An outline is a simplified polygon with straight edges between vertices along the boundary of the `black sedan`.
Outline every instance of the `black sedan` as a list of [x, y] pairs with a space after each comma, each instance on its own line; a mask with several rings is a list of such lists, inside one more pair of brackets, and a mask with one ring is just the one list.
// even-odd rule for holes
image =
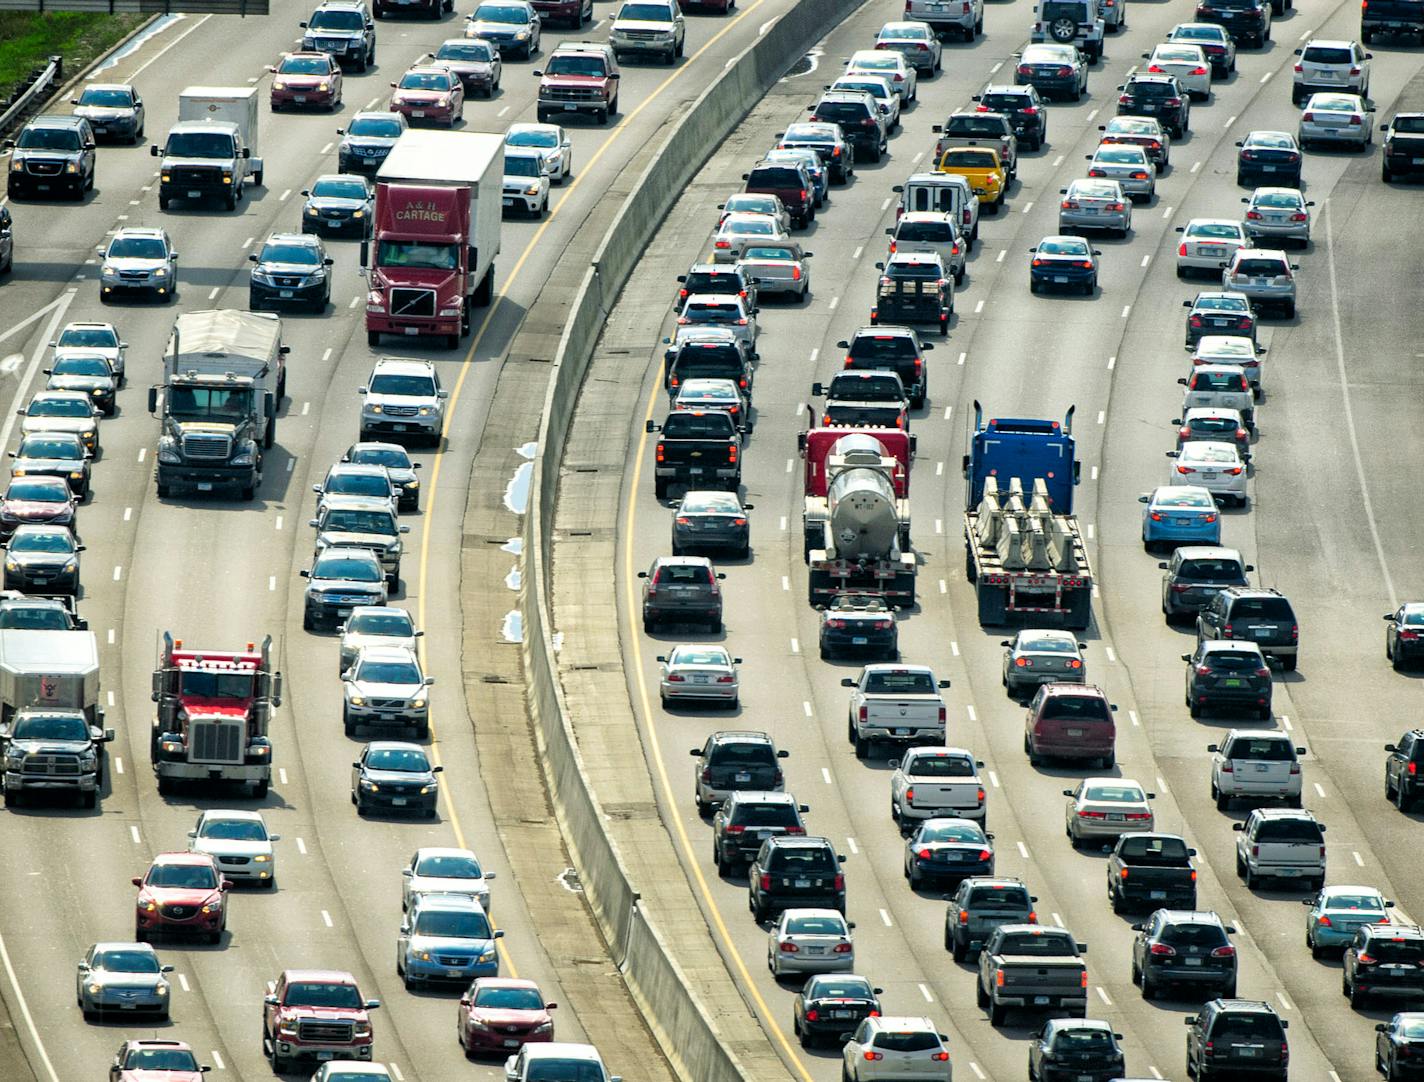
[[898, 659], [898, 629], [894, 612], [879, 594], [849, 592], [837, 595], [821, 613], [819, 640], [820, 657], [826, 659], [845, 654], [865, 654], [893, 661]]
[[1417, 663], [1424, 655], [1424, 602], [1410, 602], [1402, 605], [1395, 611], [1384, 615], [1384, 619], [1388, 624], [1386, 631], [1385, 654], [1397, 671], [1407, 664]]
[[836, 1045], [841, 1045], [840, 1035], [856, 1028], [863, 1019], [873, 1013], [881, 1013], [879, 997], [883, 990], [874, 986], [865, 978], [851, 974], [840, 975], [824, 974], [810, 977], [797, 995], [793, 1003], [793, 1028], [803, 1048], [810, 1048], [822, 1041]]
[[106, 416], [112, 416], [116, 410], [117, 379], [110, 361], [104, 355], [67, 352], [55, 360], [52, 367], [44, 370], [49, 379], [46, 386], [50, 390], [79, 391], [89, 395], [94, 405]]
[[1377, 1032], [1375, 1057], [1377, 1068], [1383, 1072], [1387, 1082], [1424, 1078], [1424, 1012], [1401, 1012], [1395, 1014], [1388, 1023], [1378, 1023], [1375, 1027]]
[[1238, 149], [1236, 184], [1246, 186], [1253, 186], [1264, 183], [1273, 186], [1300, 188], [1303, 155], [1294, 135], [1284, 131], [1254, 131], [1235, 144]]
[[435, 818], [438, 802], [438, 782], [435, 775], [444, 769], [440, 766], [432, 766], [424, 748], [417, 744], [393, 741], [376, 741], [366, 745], [357, 761], [352, 763], [351, 798], [359, 816], [376, 810], [417, 813], [429, 818]]
[[297, 234], [273, 234], [264, 244], [259, 254], [251, 254], [247, 257], [254, 265], [250, 278], [249, 309], [258, 311], [268, 306], [303, 305], [316, 312], [324, 311], [330, 301], [331, 283], [328, 269], [335, 262], [327, 256], [320, 238]]
[[82, 500], [88, 493], [91, 475], [90, 457], [81, 436], [68, 432], [38, 432], [24, 436], [16, 452], [11, 452], [13, 477], [47, 476], [64, 478], [77, 498]]
[[1084, 240], [1075, 236], [1060, 235], [1046, 237], [1036, 246], [1029, 249], [1032, 259], [1030, 265], [1030, 292], [1037, 293], [1044, 288], [1055, 288], [1079, 290], [1090, 296], [1097, 290], [1099, 250], [1094, 249]]
[[1125, 1058], [1119, 1045], [1122, 1035], [1115, 1033], [1106, 1022], [1086, 1019], [1062, 1018], [1045, 1021], [1029, 1048], [1029, 1077], [1040, 1082], [1108, 1082], [1125, 1076]]
[[747, 513], [754, 505], [742, 503], [736, 493], [713, 491], [689, 491], [684, 495], [673, 519], [671, 546], [674, 555], [705, 552], [710, 550], [727, 551], [740, 558], [746, 558], [750, 551], [750, 528]]
[[39, 525], [19, 526], [9, 540], [4, 564], [3, 589], [39, 594], [78, 594], [80, 579], [79, 554], [85, 546], [78, 544], [69, 526]]
[[352, 174], [331, 174], [318, 177], [310, 189], [304, 189], [302, 193], [306, 198], [302, 218], [302, 233], [307, 234], [350, 236], [363, 239], [369, 236], [373, 210], [373, 187], [365, 177]]
[[908, 839], [905, 847], [904, 874], [914, 890], [931, 880], [958, 880], [971, 876], [992, 876], [994, 872], [993, 834], [985, 832], [979, 824], [971, 820], [956, 818], [936, 818], [924, 821]]

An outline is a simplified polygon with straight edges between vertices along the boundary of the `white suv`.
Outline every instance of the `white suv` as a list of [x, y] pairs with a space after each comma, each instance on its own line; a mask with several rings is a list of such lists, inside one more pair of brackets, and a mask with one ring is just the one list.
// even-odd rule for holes
[[613, 20], [610, 32], [610, 43], [618, 62], [631, 55], [657, 55], [669, 66], [683, 55], [686, 32], [685, 21], [678, 4], [670, 0], [629, 0], [621, 6]]
[[866, 1017], [846, 1042], [843, 1051], [843, 1077], [851, 1082], [868, 1082], [885, 1079], [902, 1080], [934, 1080], [938, 1082], [952, 1082], [952, 1068], [946, 1035], [939, 1033], [927, 1017]]
[[1290, 808], [1301, 807], [1302, 771], [1298, 757], [1306, 748], [1294, 746], [1288, 735], [1281, 731], [1237, 730], [1232, 729], [1221, 742], [1208, 745], [1207, 750], [1213, 754], [1211, 773], [1211, 794], [1219, 810], [1226, 810], [1233, 799], [1258, 801], [1281, 800]]
[[1306, 890], [1317, 891], [1322, 890], [1326, 875], [1326, 848], [1323, 835], [1326, 828], [1310, 811], [1258, 808], [1251, 812], [1245, 822], [1233, 822], [1233, 830], [1237, 832], [1235, 861], [1237, 875], [1243, 879], [1248, 890], [1257, 888], [1261, 879], [1278, 878], [1304, 881]]
[[431, 361], [411, 359], [383, 358], [378, 360], [368, 381], [357, 392], [363, 396], [360, 420], [360, 440], [367, 440], [375, 434], [411, 435], [421, 437], [432, 446], [440, 446], [448, 391], [441, 389], [437, 370]]
[[506, 212], [521, 212], [533, 218], [542, 218], [548, 208], [551, 181], [543, 152], [537, 148], [505, 147], [503, 185], [503, 207]]
[[1354, 93], [1368, 99], [1370, 82], [1369, 65], [1372, 54], [1367, 53], [1356, 41], [1313, 39], [1294, 52], [1298, 58], [1294, 66], [1292, 89], [1292, 104], [1298, 105], [1315, 92]]
[[146, 293], [166, 302], [173, 300], [176, 293], [176, 265], [178, 258], [166, 229], [139, 227], [122, 227], [116, 231], [105, 245], [98, 246], [96, 250], [101, 257], [100, 272], [100, 299], [106, 302], [126, 293], [137, 292]]
[[355, 662], [342, 676], [344, 693], [343, 723], [346, 736], [354, 736], [359, 725], [364, 724], [379, 728], [390, 727], [413, 728], [417, 738], [424, 739], [429, 734], [429, 694], [425, 688], [434, 683], [434, 678], [424, 675], [417, 652], [399, 647], [367, 646], [358, 651]]

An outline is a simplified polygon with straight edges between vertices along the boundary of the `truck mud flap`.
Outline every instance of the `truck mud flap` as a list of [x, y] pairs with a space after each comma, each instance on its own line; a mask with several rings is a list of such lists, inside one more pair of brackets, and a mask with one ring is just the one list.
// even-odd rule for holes
[[1007, 590], [1000, 587], [981, 585], [977, 591], [978, 615], [981, 626], [1001, 626], [1009, 623], [1007, 611]]
[[1087, 629], [1091, 622], [1091, 602], [1092, 594], [1090, 588], [1083, 588], [1072, 592], [1069, 596], [1064, 623], [1066, 627], [1077, 630]]

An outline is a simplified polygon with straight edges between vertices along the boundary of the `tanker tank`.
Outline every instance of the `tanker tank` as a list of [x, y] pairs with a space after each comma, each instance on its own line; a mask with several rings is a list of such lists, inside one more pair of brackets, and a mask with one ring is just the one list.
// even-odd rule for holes
[[828, 491], [830, 536], [835, 544], [837, 558], [854, 560], [865, 559], [877, 560], [898, 556], [899, 523], [894, 486], [879, 470], [866, 468], [851, 468], [840, 473], [831, 481]]

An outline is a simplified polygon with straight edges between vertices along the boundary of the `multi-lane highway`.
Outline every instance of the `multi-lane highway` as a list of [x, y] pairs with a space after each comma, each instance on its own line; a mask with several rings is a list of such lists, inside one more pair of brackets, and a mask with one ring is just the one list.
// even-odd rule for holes
[[[963, 573], [959, 460], [974, 399], [994, 415], [1058, 417], [1075, 404], [1083, 480], [1077, 510], [1092, 542], [1099, 589], [1088, 653], [1089, 676], [1120, 706], [1116, 773], [1156, 792], [1157, 828], [1184, 833], [1199, 852], [1200, 903], [1239, 927], [1240, 994], [1269, 1001], [1290, 1023], [1291, 1077], [1316, 1082], [1373, 1078], [1373, 1028], [1391, 1009], [1352, 1010], [1339, 991], [1338, 961], [1313, 959], [1303, 944], [1302, 893], [1246, 889], [1233, 872], [1234, 813], [1218, 812], [1208, 796], [1208, 745], [1239, 719], [1190, 720], [1182, 700], [1182, 654], [1192, 638], [1161, 620], [1159, 557], [1142, 551], [1138, 495], [1165, 481], [1185, 366], [1181, 303], [1201, 287], [1175, 277], [1176, 226], [1195, 216], [1240, 216], [1235, 142], [1252, 129], [1295, 129], [1299, 110], [1289, 102], [1293, 49], [1306, 39], [1358, 36], [1357, 6], [1300, 0], [1263, 50], [1242, 50], [1237, 71], [1192, 111], [1192, 125], [1127, 239], [1102, 239], [1101, 291], [1093, 298], [1028, 293], [1028, 248], [1057, 230], [1058, 190], [1083, 173], [1124, 72], [1193, 10], [1189, 5], [1135, 1], [1080, 104], [1051, 104], [1046, 147], [1024, 155], [1004, 212], [984, 219], [950, 335], [929, 357], [931, 402], [914, 416], [913, 532], [920, 559], [920, 605], [902, 618], [901, 655], [951, 679], [949, 739], [985, 759], [999, 872], [1023, 876], [1038, 897], [1041, 919], [1068, 926], [1089, 945], [1090, 1011], [1124, 1034], [1129, 1074], [1183, 1079], [1185, 1001], [1144, 1001], [1129, 979], [1130, 919], [1113, 915], [1105, 899], [1101, 854], [1074, 851], [1063, 836], [1061, 791], [1078, 772], [1030, 767], [1021, 749], [1022, 711], [999, 687], [1000, 629], [982, 629]], [[912, 893], [901, 876], [902, 843], [889, 817], [886, 759], [857, 762], [845, 738], [845, 677], [855, 664], [819, 661], [799, 538], [800, 482], [795, 440], [810, 385], [841, 366], [835, 342], [866, 322], [896, 182], [929, 164], [933, 125], [991, 81], [1008, 81], [1033, 16], [1030, 2], [990, 6], [982, 41], [946, 46], [943, 75], [925, 82], [886, 158], [833, 195], [802, 239], [812, 258], [813, 296], [805, 306], [762, 305], [755, 431], [744, 456], [744, 494], [754, 505], [752, 558], [717, 563], [726, 574], [726, 645], [744, 661], [740, 710], [731, 715], [659, 708], [655, 657], [676, 641], [705, 641], [701, 630], [640, 631], [638, 572], [668, 550], [670, 508], [655, 501], [643, 421], [665, 411], [659, 368], [674, 276], [706, 254], [717, 202], [834, 77], [843, 59], [901, 11], [897, 4], [873, 2], [834, 31], [812, 55], [812, 71], [783, 80], [714, 156], [664, 224], [609, 322], [610, 343], [593, 378], [625, 382], [630, 423], [623, 506], [607, 516], [620, 527], [619, 586], [628, 683], [663, 806], [689, 875], [762, 1022], [803, 1078], [837, 1077], [838, 1051], [802, 1052], [791, 1037], [791, 985], [778, 987], [765, 970], [766, 935], [747, 915], [744, 879], [718, 879], [710, 863], [710, 827], [693, 806], [686, 751], [718, 728], [766, 729], [790, 753], [786, 786], [811, 807], [807, 825], [844, 852], [858, 969], [884, 988], [887, 1014], [929, 1014], [952, 1039], [957, 1078], [1023, 1078], [1030, 1023], [1021, 1015], [997, 1032], [973, 1005], [973, 969], [954, 964], [940, 944], [944, 906], [937, 892]], [[1300, 618], [1300, 670], [1275, 676], [1275, 721], [1305, 746], [1305, 803], [1328, 827], [1329, 882], [1374, 884], [1399, 901], [1397, 920], [1424, 912], [1424, 881], [1413, 848], [1421, 822], [1382, 801], [1382, 747], [1416, 719], [1417, 679], [1393, 673], [1384, 659], [1380, 614], [1424, 590], [1413, 556], [1418, 522], [1409, 482], [1422, 450], [1414, 427], [1418, 323], [1398, 289], [1413, 272], [1412, 238], [1422, 224], [1415, 190], [1381, 185], [1377, 147], [1360, 152], [1309, 151], [1304, 186], [1317, 205], [1314, 240], [1300, 262], [1298, 316], [1264, 323], [1269, 362], [1248, 509], [1226, 512], [1224, 537], [1291, 599]], [[1418, 101], [1419, 52], [1377, 40], [1371, 89], [1381, 122]]]
[[[501, 849], [461, 688], [460, 541], [469, 475], [500, 361], [519, 322], [590, 211], [629, 160], [785, 3], [757, 0], [724, 17], [689, 17], [687, 57], [674, 67], [625, 66], [618, 123], [606, 129], [573, 122], [574, 180], [553, 192], [552, 214], [541, 223], [506, 222], [496, 284], [500, 298], [460, 353], [412, 343], [401, 352], [437, 358], [453, 398], [444, 448], [420, 454], [426, 490], [409, 536], [399, 603], [412, 609], [424, 630], [427, 671], [436, 676], [433, 746], [443, 767], [444, 799], [436, 822], [358, 819], [348, 801], [350, 765], [359, 744], [340, 735], [335, 638], [301, 631], [302, 568], [310, 565], [312, 484], [356, 437], [357, 392], [378, 352], [365, 345], [355, 243], [330, 242], [336, 262], [332, 306], [325, 314], [284, 317], [284, 335], [291, 348], [288, 393], [256, 503], [156, 499], [151, 472], [157, 425], [144, 406], [176, 310], [247, 306], [247, 257], [270, 232], [298, 227], [302, 187], [335, 167], [336, 130], [352, 112], [386, 103], [389, 83], [420, 56], [463, 31], [464, 9], [438, 22], [379, 22], [379, 65], [366, 75], [347, 74], [344, 106], [334, 113], [261, 117], [265, 180], [233, 214], [211, 208], [159, 211], [150, 147], [176, 118], [178, 90], [189, 84], [267, 87], [265, 66], [293, 44], [305, 7], [262, 20], [183, 18], [101, 73], [104, 80], [135, 82], [147, 103], [147, 143], [100, 149], [96, 189], [80, 203], [11, 202], [17, 239], [15, 271], [0, 290], [5, 415], [11, 417], [41, 382], [45, 342], [68, 319], [111, 319], [128, 343], [129, 382], [116, 417], [104, 421], [92, 497], [78, 513], [86, 548], [81, 612], [99, 636], [110, 723], [118, 729], [100, 807], [92, 814], [38, 803], [5, 814], [11, 871], [0, 890], [0, 935], [15, 977], [7, 993], [17, 1027], [37, 1033], [36, 1074], [55, 1082], [95, 1076], [124, 1037], [153, 1032], [116, 1023], [85, 1024], [74, 1004], [74, 965], [91, 942], [131, 937], [135, 877], [157, 852], [182, 848], [200, 809], [251, 802], [218, 792], [158, 796], [148, 764], [149, 690], [158, 633], [168, 628], [191, 644], [231, 649], [271, 632], [286, 676], [286, 699], [273, 732], [277, 777], [261, 807], [278, 843], [279, 890], [234, 893], [226, 938], [216, 947], [160, 942], [163, 959], [176, 965], [173, 1022], [159, 1031], [187, 1041], [219, 1071], [244, 1078], [270, 1077], [257, 1036], [265, 986], [284, 966], [349, 968], [384, 1005], [376, 1018], [376, 1055], [406, 1078], [501, 1077], [493, 1060], [467, 1067], [454, 1040], [454, 998], [406, 993], [394, 973], [401, 868], [418, 845], [469, 845], [498, 873], [492, 913], [503, 929], [503, 973], [539, 979], [547, 998], [558, 1000], [561, 1037], [596, 1041], [619, 1011], [572, 1012]], [[93, 248], [121, 225], [162, 225], [180, 252], [176, 305], [99, 304]], [[534, 116], [537, 58], [506, 65], [502, 94], [466, 105], [465, 127], [493, 132]], [[582, 32], [545, 32], [545, 54], [562, 38], [606, 38], [607, 18]], [[611, 1064], [628, 1077], [666, 1077], [661, 1064]], [[553, 882], [526, 885], [530, 891], [564, 890]], [[608, 1035], [637, 1048], [635, 1032]]]

